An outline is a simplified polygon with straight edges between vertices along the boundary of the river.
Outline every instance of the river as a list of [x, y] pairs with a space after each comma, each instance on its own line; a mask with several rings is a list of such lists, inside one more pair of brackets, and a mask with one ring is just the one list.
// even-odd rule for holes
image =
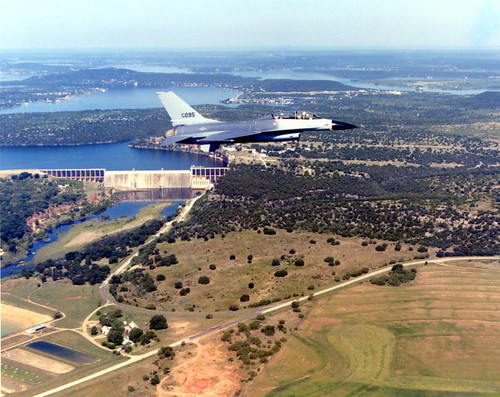
[[[138, 201], [134, 202], [120, 202], [108, 208], [101, 214], [89, 217], [83, 220], [72, 222], [58, 227], [48, 232], [46, 239], [36, 241], [31, 249], [28, 253], [26, 259], [22, 261], [1, 268], [1, 278], [2, 278], [14, 275], [18, 273], [24, 268], [31, 268], [34, 264], [29, 263], [40, 249], [45, 246], [57, 240], [61, 234], [68, 232], [73, 225], [93, 219], [99, 218], [105, 221], [107, 221], [125, 216], [131, 217], [139, 213], [140, 209], [153, 203], [152, 201]], [[173, 215], [179, 206], [184, 200], [175, 200], [173, 205], [169, 206], [163, 210], [162, 215], [166, 218]], [[28, 263], [26, 266], [22, 266], [23, 263]]]

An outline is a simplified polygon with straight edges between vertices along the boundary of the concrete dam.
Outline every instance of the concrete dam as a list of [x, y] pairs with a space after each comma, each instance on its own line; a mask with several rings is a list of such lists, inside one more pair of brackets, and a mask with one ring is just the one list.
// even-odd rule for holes
[[207, 189], [216, 182], [216, 180], [227, 172], [228, 167], [200, 167], [194, 166], [187, 170], [170, 170], [140, 171], [133, 170], [129, 171], [110, 171], [102, 169], [74, 169], [40, 170], [40, 172], [45, 173], [54, 177], [71, 179], [76, 180], [103, 182], [104, 187], [113, 188], [119, 190], [127, 190], [131, 191], [138, 190], [187, 188], [192, 189]]

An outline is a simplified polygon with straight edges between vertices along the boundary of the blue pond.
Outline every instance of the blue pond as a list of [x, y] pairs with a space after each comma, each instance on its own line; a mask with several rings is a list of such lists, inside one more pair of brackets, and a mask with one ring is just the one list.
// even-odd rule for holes
[[95, 357], [86, 354], [73, 349], [68, 348], [60, 345], [44, 341], [37, 341], [31, 343], [26, 346], [32, 349], [36, 350], [59, 357], [80, 364], [89, 364], [97, 362], [99, 359]]

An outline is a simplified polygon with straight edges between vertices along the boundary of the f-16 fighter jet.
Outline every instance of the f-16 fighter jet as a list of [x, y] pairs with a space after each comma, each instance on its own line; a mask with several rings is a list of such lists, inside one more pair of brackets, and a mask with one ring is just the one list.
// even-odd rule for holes
[[177, 144], [192, 144], [203, 145], [201, 150], [216, 151], [221, 144], [229, 144], [255, 142], [275, 142], [299, 140], [301, 133], [305, 131], [320, 131], [355, 129], [356, 125], [318, 117], [314, 114], [306, 112], [301, 112], [269, 114], [251, 121], [227, 122], [206, 118], [196, 111], [173, 92], [169, 91], [157, 93], [171, 119], [173, 128], [167, 132], [167, 137], [162, 141], [162, 146]]

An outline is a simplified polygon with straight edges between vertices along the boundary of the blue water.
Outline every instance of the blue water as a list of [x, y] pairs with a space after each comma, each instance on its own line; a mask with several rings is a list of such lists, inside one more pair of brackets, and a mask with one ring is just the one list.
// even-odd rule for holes
[[56, 344], [45, 341], [38, 341], [30, 343], [26, 346], [32, 349], [36, 350], [59, 357], [80, 364], [91, 364], [96, 362], [100, 359], [97, 358], [70, 348], [69, 348]]
[[159, 91], [167, 91], [171, 90], [175, 92], [185, 101], [191, 105], [210, 104], [217, 104], [221, 101], [238, 95], [238, 92], [224, 89], [209, 87], [183, 87], [171, 86], [173, 87], [151, 88], [142, 88], [110, 89], [104, 92], [100, 91], [95, 92], [85, 95], [76, 96], [69, 99], [54, 103], [38, 102], [29, 103], [25, 105], [7, 109], [0, 110], [0, 114], [40, 112], [79, 111], [85, 110], [106, 109], [126, 109], [159, 108], [163, 106], [155, 93]]
[[189, 153], [147, 149], [129, 148], [127, 142], [104, 144], [72, 146], [36, 146], [0, 147], [0, 169], [46, 169], [103, 168], [109, 170], [158, 170], [162, 169], [171, 170], [180, 170], [189, 169], [191, 165], [206, 166], [218, 165], [216, 161], [208, 157]]
[[[73, 225], [86, 221], [94, 219], [104, 219], [107, 221], [125, 216], [131, 217], [139, 213], [140, 209], [154, 203], [151, 201], [137, 201], [135, 202], [126, 202], [118, 203], [106, 209], [103, 213], [83, 219], [84, 220], [74, 221], [60, 226], [48, 232], [47, 233], [47, 239], [36, 241], [28, 253], [26, 259], [22, 261], [1, 268], [1, 278], [11, 276], [19, 273], [24, 268], [30, 269], [35, 264], [29, 263], [35, 256], [39, 249], [57, 240], [61, 234], [67, 233]], [[180, 204], [184, 200], [178, 200], [163, 210], [162, 215], [166, 218], [169, 216], [174, 214]], [[20, 266], [25, 262], [26, 266]]]

